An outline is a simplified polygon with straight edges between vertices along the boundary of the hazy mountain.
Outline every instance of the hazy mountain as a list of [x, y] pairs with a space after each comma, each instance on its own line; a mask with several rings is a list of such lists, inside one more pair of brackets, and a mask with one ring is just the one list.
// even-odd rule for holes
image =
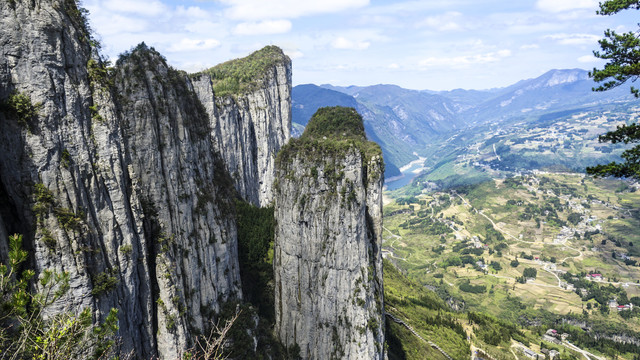
[[523, 80], [515, 84], [495, 92], [492, 97], [466, 110], [463, 114], [470, 124], [478, 122], [512, 120], [548, 113], [560, 110], [585, 108], [615, 102], [633, 100], [627, 88], [619, 88], [603, 93], [591, 91], [595, 84], [588, 76], [588, 72], [580, 69], [570, 70], [552, 70], [534, 79]]
[[292, 117], [294, 122], [305, 126], [311, 117], [319, 107], [332, 106], [357, 107], [357, 102], [352, 96], [344, 94], [340, 92], [322, 88], [312, 84], [296, 85], [292, 90]]
[[496, 129], [486, 127], [519, 124], [512, 130], [514, 137], [525, 124], [536, 124], [543, 129], [557, 119], [586, 112], [597, 113], [615, 108], [618, 116], [628, 110], [619, 110], [620, 106], [634, 100], [628, 89], [623, 87], [602, 93], [591, 91], [595, 84], [588, 76], [588, 72], [580, 69], [552, 70], [536, 78], [523, 80], [504, 88], [484, 90], [471, 90], [457, 89], [449, 91], [411, 90], [394, 85], [352, 86], [344, 87], [328, 85], [300, 85], [293, 88], [293, 123], [304, 125], [315, 109], [321, 106], [337, 105], [354, 106], [363, 117], [369, 138], [381, 144], [388, 168], [400, 167], [417, 158], [415, 154], [431, 158], [432, 162], [438, 162], [435, 149], [451, 148], [453, 140], [456, 146], [469, 146], [468, 142]]

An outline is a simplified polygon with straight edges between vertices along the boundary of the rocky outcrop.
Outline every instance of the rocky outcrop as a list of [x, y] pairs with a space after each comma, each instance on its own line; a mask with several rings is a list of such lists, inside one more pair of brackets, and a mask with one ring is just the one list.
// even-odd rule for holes
[[[241, 193], [256, 204], [268, 202], [271, 195], [265, 188], [272, 178], [274, 154], [288, 137], [288, 90], [290, 86], [290, 64], [286, 61], [261, 77], [266, 87], [232, 98], [203, 100], [203, 85], [192, 81], [187, 74], [170, 68], [158, 53], [143, 44], [121, 58], [112, 69], [106, 69], [92, 48], [84, 17], [73, 0], [13, 1], [0, 2], [0, 102], [0, 260], [6, 260], [8, 234], [21, 233], [32, 257], [30, 266], [39, 272], [45, 269], [69, 272], [71, 288], [66, 297], [47, 310], [53, 312], [91, 307], [95, 321], [102, 321], [112, 307], [119, 309], [119, 333], [124, 351], [134, 350], [137, 357], [174, 359], [193, 344], [193, 334], [204, 331], [225, 301], [242, 298], [238, 265], [233, 182], [226, 168], [242, 174], [235, 182]], [[236, 103], [235, 130], [228, 128], [231, 121], [215, 103]], [[245, 152], [233, 158], [234, 146]], [[237, 140], [229, 140], [230, 133], [241, 134]]]
[[281, 341], [288, 347], [299, 345], [302, 359], [384, 359], [382, 263], [381, 251], [383, 164], [379, 146], [366, 141], [361, 117], [351, 108], [322, 108], [314, 115], [301, 138], [293, 140], [279, 153], [276, 170], [275, 207], [276, 229], [274, 258], [276, 317], [276, 331]]
[[255, 81], [258, 86], [240, 95], [236, 94], [216, 97], [212, 85], [212, 77], [207, 71], [193, 76], [193, 86], [212, 121], [212, 135], [215, 147], [222, 156], [227, 169], [232, 176], [237, 190], [246, 201], [258, 206], [268, 206], [273, 200], [274, 166], [277, 152], [290, 139], [291, 119], [291, 61], [280, 49], [270, 46], [250, 55], [246, 59], [234, 60], [239, 62], [246, 61], [250, 62], [268, 52], [275, 58]]

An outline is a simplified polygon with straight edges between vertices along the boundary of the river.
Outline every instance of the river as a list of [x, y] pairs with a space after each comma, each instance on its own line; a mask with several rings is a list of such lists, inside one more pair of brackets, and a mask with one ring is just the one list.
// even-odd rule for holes
[[400, 168], [402, 175], [393, 177], [385, 181], [385, 186], [387, 190], [395, 190], [407, 185], [411, 183], [412, 180], [424, 170], [423, 164], [426, 159], [422, 157], [405, 165]]

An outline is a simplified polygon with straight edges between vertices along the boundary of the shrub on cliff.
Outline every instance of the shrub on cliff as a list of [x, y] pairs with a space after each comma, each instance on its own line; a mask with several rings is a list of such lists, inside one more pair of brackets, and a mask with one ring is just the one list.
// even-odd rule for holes
[[43, 271], [38, 280], [40, 290], [36, 292], [31, 291], [31, 282], [35, 275], [34, 270], [23, 269], [29, 253], [22, 249], [22, 235], [15, 234], [9, 237], [9, 258], [7, 264], [0, 264], [0, 359], [63, 359], [86, 358], [108, 358], [113, 355], [112, 351], [116, 340], [114, 336], [118, 329], [117, 309], [111, 309], [103, 324], [93, 325], [90, 308], [86, 308], [78, 314], [67, 311], [44, 317], [43, 313], [46, 308], [63, 298], [70, 288], [68, 273], [55, 273], [49, 270]]
[[[377, 155], [382, 162], [382, 152], [378, 144], [367, 140], [362, 117], [357, 112], [354, 108], [337, 106], [319, 108], [308, 123], [302, 136], [297, 139], [292, 139], [280, 151], [275, 162], [281, 165], [293, 155], [299, 154], [308, 159], [314, 159], [323, 163], [328, 157], [337, 156], [341, 157], [349, 151], [355, 148], [360, 152], [366, 165], [370, 160]], [[385, 172], [383, 164], [380, 171]]]
[[287, 58], [279, 47], [271, 45], [257, 51], [244, 58], [227, 61], [214, 67], [192, 75], [192, 77], [197, 77], [203, 74], [207, 74], [211, 76], [213, 89], [216, 96], [220, 97], [239, 94], [249, 92], [254, 90], [261, 84], [265, 73], [271, 68], [279, 63], [286, 61]]
[[325, 137], [339, 140], [345, 140], [349, 139], [360, 140], [366, 140], [365, 130], [362, 118], [354, 108], [337, 106], [333, 107], [327, 107], [319, 108], [310, 120], [300, 140], [320, 139]]

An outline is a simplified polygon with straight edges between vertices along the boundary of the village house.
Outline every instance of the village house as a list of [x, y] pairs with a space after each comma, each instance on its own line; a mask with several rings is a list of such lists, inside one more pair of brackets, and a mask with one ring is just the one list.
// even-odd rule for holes
[[547, 334], [545, 334], [542, 336], [542, 340], [552, 343], [556, 344], [560, 344], [562, 342], [556, 338]]
[[522, 348], [523, 350], [523, 354], [528, 357], [531, 358], [536, 359], [539, 357], [545, 358], [544, 357], [544, 356], [540, 354], [539, 354], [532, 350], [527, 348]]
[[587, 279], [592, 280], [602, 280], [603, 278], [602, 274], [596, 273], [592, 274], [587, 274], [586, 277]]
[[484, 271], [487, 271], [488, 269], [488, 265], [485, 264], [481, 261], [477, 261], [476, 264], [478, 267]]
[[618, 311], [628, 311], [633, 310], [633, 304], [631, 303], [624, 305], [618, 305], [617, 308]]
[[561, 282], [560, 283], [560, 287], [567, 290], [571, 291], [575, 290], [575, 286], [572, 284], [563, 281]]

